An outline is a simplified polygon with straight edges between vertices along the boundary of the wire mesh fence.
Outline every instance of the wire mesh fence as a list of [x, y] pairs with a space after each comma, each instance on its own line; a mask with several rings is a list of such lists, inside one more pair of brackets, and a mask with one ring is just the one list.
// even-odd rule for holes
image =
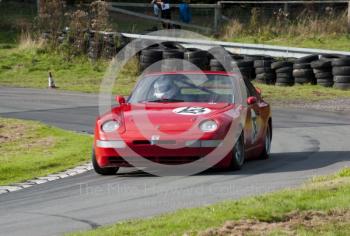
[[241, 3], [238, 1], [221, 1], [223, 15], [229, 19], [236, 19], [244, 23], [250, 21], [253, 13], [257, 14], [259, 22], [266, 22], [272, 20], [278, 20], [283, 17], [291, 21], [300, 19], [300, 17], [315, 16], [321, 17], [330, 16], [337, 16], [345, 13], [346, 14], [348, 10], [348, 2], [346, 1], [339, 2], [333, 1], [298, 1], [279, 1], [275, 2], [273, 1], [269, 1], [257, 3], [257, 1], [242, 1]]

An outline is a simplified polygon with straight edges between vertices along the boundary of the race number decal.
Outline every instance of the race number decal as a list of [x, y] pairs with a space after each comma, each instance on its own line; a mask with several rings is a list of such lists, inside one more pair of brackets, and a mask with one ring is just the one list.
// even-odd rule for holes
[[257, 138], [258, 130], [257, 121], [257, 117], [256, 113], [252, 108], [251, 112], [252, 126], [252, 142], [255, 143]]
[[200, 107], [181, 107], [173, 110], [174, 113], [182, 115], [198, 115], [207, 114], [211, 112], [212, 111], [208, 108]]

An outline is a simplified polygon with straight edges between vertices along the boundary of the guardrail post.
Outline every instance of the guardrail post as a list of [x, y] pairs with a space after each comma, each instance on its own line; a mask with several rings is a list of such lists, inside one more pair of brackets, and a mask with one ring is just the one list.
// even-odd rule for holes
[[349, 0], [348, 5], [348, 17], [347, 21], [348, 27], [348, 31], [350, 34], [350, 0]]
[[218, 2], [214, 9], [214, 33], [218, 33], [220, 28], [220, 26], [222, 15], [222, 7], [220, 2]]
[[288, 13], [288, 4], [286, 1], [284, 4], [284, 13]]
[[38, 0], [36, 1], [37, 11], [38, 16], [39, 15], [40, 9], [40, 1], [42, 0]]

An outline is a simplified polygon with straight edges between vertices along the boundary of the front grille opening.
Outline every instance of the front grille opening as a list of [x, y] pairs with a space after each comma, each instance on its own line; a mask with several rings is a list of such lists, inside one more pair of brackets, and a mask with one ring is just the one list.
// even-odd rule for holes
[[134, 140], [133, 143], [135, 145], [145, 145], [158, 144], [162, 145], [160, 144], [167, 145], [174, 145], [176, 144], [176, 140], [156, 140], [152, 142], [148, 140]]

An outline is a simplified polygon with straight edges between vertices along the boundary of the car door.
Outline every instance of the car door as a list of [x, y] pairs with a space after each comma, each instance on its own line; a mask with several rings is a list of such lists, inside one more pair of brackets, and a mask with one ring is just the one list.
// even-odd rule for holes
[[245, 131], [246, 139], [246, 150], [249, 151], [253, 151], [253, 149], [257, 148], [261, 142], [262, 136], [263, 138], [264, 128], [264, 124], [263, 119], [261, 115], [261, 108], [263, 105], [259, 95], [258, 95], [256, 90], [252, 84], [248, 81], [244, 81], [246, 82], [247, 94], [248, 97], [255, 97], [256, 99], [256, 103], [248, 105], [246, 121], [246, 127]]

